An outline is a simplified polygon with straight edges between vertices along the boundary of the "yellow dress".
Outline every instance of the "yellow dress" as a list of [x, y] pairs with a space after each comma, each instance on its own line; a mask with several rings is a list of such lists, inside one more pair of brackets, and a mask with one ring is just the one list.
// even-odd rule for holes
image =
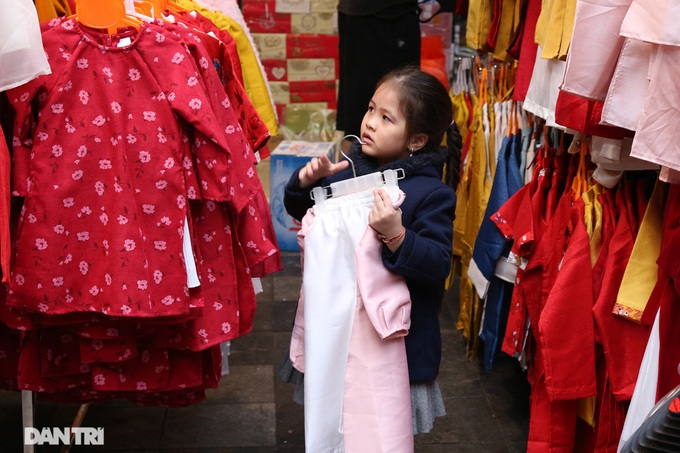
[[39, 22], [42, 23], [58, 17], [63, 17], [72, 15], [73, 13], [67, 0], [35, 0], [34, 2], [37, 12]]
[[227, 31], [236, 43], [243, 74], [244, 88], [256, 110], [272, 135], [278, 135], [278, 126], [277, 119], [264, 74], [259, 65], [255, 51], [241, 26], [238, 22], [216, 11], [212, 11], [197, 4], [190, 0], [173, 0], [177, 5], [188, 10], [194, 10], [210, 20], [219, 28]]

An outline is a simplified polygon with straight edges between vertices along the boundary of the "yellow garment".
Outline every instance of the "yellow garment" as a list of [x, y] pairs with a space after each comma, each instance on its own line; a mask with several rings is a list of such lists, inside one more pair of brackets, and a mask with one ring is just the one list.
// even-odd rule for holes
[[548, 59], [565, 59], [570, 43], [573, 30], [576, 5], [576, 0], [543, 0], [540, 14], [537, 22], [535, 34], [535, 42], [539, 44], [542, 49], [541, 58]]
[[[582, 194], [584, 205], [584, 221], [590, 241], [590, 247], [591, 267], [596, 262], [602, 246], [603, 209], [598, 197], [602, 192], [602, 186], [595, 184], [587, 191]], [[583, 398], [578, 400], [578, 404], [577, 415], [591, 426], [595, 427], [595, 410], [596, 396]]]
[[468, 13], [467, 18], [465, 44], [469, 47], [477, 51], [489, 51], [487, 42], [493, 16], [493, 0], [469, 0]]
[[658, 267], [656, 263], [660, 253], [661, 238], [663, 227], [663, 207], [668, 185], [664, 182], [657, 180], [642, 221], [621, 283], [613, 313], [639, 323], [649, 298], [658, 278]]
[[494, 59], [505, 61], [509, 60], [510, 58], [506, 51], [509, 46], [515, 31], [518, 22], [515, 21], [515, 17], [517, 9], [516, 5], [520, 5], [521, 1], [509, 0], [503, 0], [502, 4], [501, 17], [498, 31], [496, 39], [496, 45], [493, 54]]
[[73, 14], [67, 0], [35, 0], [34, 2], [37, 12], [39, 22], [42, 23], [58, 17], [69, 16]]
[[212, 11], [197, 4], [190, 0], [173, 0], [177, 5], [188, 10], [194, 10], [210, 20], [221, 30], [226, 30], [235, 41], [241, 63], [244, 83], [244, 88], [256, 110], [272, 135], [278, 135], [278, 126], [277, 119], [264, 74], [258, 62], [256, 53], [240, 24], [231, 18], [217, 11]]
[[462, 184], [467, 196], [467, 202], [462, 207], [465, 211], [464, 215], [454, 221], [454, 235], [461, 235], [462, 239], [460, 295], [460, 308], [457, 326], [468, 340], [468, 356], [472, 358], [476, 355], [477, 341], [482, 311], [482, 304], [479, 298], [475, 296], [476, 292], [467, 275], [474, 245], [488, 201], [492, 181], [487, 178], [487, 158], [486, 143], [482, 121], [482, 107], [480, 99], [474, 106], [474, 119], [471, 127], [472, 137]]
[[[468, 195], [468, 187], [467, 162], [464, 162], [460, 182], [456, 194], [456, 208], [454, 224], [453, 245], [453, 254], [456, 256], [462, 256], [462, 241], [465, 222], [465, 217]], [[468, 126], [469, 119], [473, 112], [470, 112], [467, 104], [465, 100], [465, 94], [462, 92], [452, 97], [454, 112], [454, 119], [459, 126], [463, 140], [465, 140], [470, 129]], [[477, 102], [476, 96], [469, 94], [473, 107]], [[452, 274], [447, 281], [447, 288], [452, 287]]]

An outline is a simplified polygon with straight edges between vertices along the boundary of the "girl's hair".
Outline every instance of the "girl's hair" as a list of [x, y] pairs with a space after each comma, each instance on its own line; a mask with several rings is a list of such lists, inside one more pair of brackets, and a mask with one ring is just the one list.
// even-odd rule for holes
[[415, 66], [406, 66], [389, 71], [378, 83], [376, 88], [384, 84], [388, 84], [396, 88], [399, 98], [399, 104], [406, 121], [406, 129], [408, 137], [414, 134], [426, 134], [428, 138], [426, 145], [420, 152], [432, 152], [440, 149], [446, 131], [446, 149], [448, 150], [446, 164], [446, 183], [455, 190], [460, 179], [460, 173], [462, 140], [458, 126], [452, 121], [453, 111], [451, 99], [447, 90], [441, 82], [434, 76], [421, 70]]

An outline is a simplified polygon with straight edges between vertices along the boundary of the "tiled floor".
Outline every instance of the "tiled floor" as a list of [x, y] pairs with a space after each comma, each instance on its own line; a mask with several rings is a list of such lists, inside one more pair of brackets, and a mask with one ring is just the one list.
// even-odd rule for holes
[[[304, 451], [303, 408], [292, 401], [293, 385], [280, 382], [274, 371], [287, 349], [301, 279], [298, 253], [284, 253], [284, 271], [263, 279], [264, 292], [259, 296], [254, 332], [232, 342], [229, 364], [230, 373], [222, 378], [219, 389], [209, 391], [207, 401], [184, 408], [137, 407], [122, 401], [90, 405], [82, 426], [105, 428], [105, 445], [94, 447], [71, 447], [71, 452], [92, 451], [148, 453], [152, 452], [217, 453], [246, 452], [259, 453]], [[528, 385], [514, 358], [502, 357], [497, 361], [494, 371], [488, 374], [482, 373], [479, 361], [469, 361], [465, 355], [465, 339], [454, 327], [457, 314], [456, 289], [448, 292], [442, 315], [442, 328], [444, 352], [439, 382], [445, 400], [447, 415], [437, 420], [432, 433], [416, 435], [416, 453], [484, 452], [495, 453], [525, 451], [529, 416]], [[0, 392], [0, 452], [22, 452], [21, 406], [19, 393]], [[36, 426], [59, 427], [70, 426], [79, 407], [39, 402], [35, 407]], [[59, 452], [62, 448], [41, 446], [36, 452]]]

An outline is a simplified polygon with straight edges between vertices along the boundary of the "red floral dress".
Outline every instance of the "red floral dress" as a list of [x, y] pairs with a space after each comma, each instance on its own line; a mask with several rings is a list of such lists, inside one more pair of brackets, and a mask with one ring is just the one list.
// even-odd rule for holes
[[[24, 199], [13, 251], [9, 288], [0, 317], [10, 327], [27, 331], [22, 343], [18, 363], [18, 388], [50, 393], [49, 399], [76, 402], [122, 397], [144, 404], [182, 405], [202, 400], [202, 389], [218, 385], [220, 365], [219, 344], [251, 331], [256, 304], [250, 276], [281, 270], [280, 257], [263, 188], [254, 167], [253, 143], [263, 142], [242, 127], [243, 117], [231, 102], [241, 97], [227, 92], [199, 35], [179, 26], [162, 22], [142, 24], [139, 30], [121, 30], [118, 35], [99, 34], [70, 19], [55, 19], [43, 25], [43, 43], [53, 72], [7, 92], [16, 114], [13, 142], [13, 195]], [[187, 282], [186, 260], [194, 260], [201, 286], [189, 288]], [[185, 256], [184, 239], [190, 240], [194, 256]], [[187, 221], [191, 238], [184, 238]]]

